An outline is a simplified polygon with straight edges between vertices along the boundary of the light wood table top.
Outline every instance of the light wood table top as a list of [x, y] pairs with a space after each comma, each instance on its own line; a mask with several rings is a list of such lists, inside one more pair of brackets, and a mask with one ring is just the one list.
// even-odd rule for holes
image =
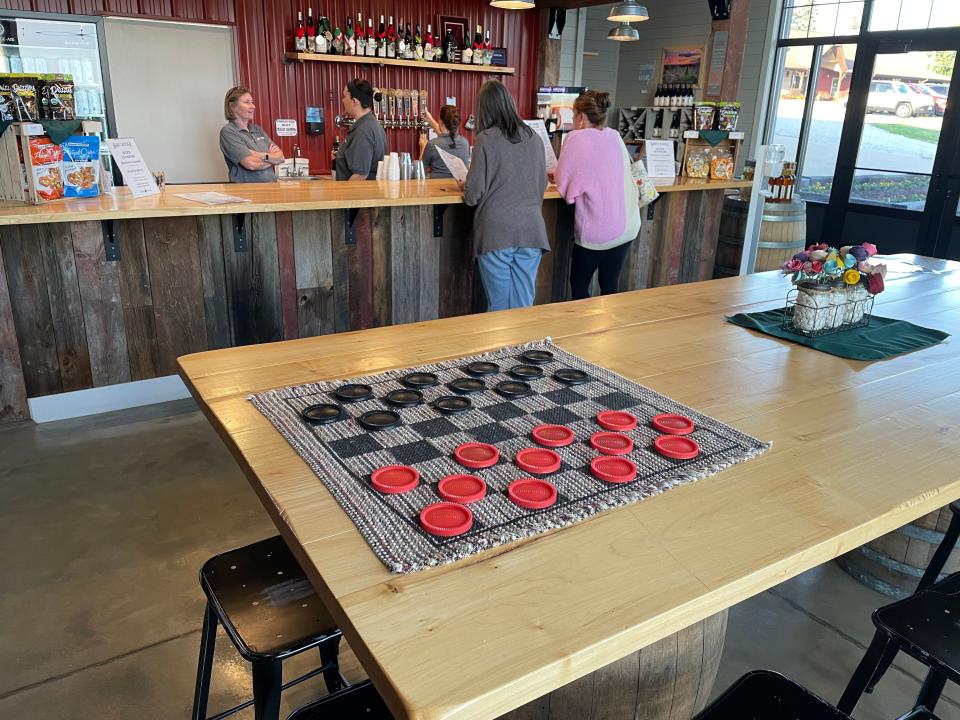
[[[932, 348], [881, 362], [848, 361], [725, 323], [724, 314], [781, 307], [789, 283], [772, 273], [661, 288], [573, 302], [191, 355], [180, 359], [181, 373], [310, 576], [363, 665], [398, 718], [492, 718], [960, 498], [960, 477], [956, 469], [960, 427], [960, 264], [932, 260], [921, 273], [918, 266], [893, 267], [875, 312], [941, 328], [955, 336]], [[373, 554], [348, 517], [297, 454], [245, 398], [251, 392], [310, 381], [360, 375], [470, 354], [551, 336], [558, 345], [773, 444], [766, 454], [710, 477], [568, 527], [439, 568], [408, 575], [392, 575]]]
[[[28, 224], [147, 218], [380, 207], [461, 204], [463, 197], [453, 180], [343, 182], [321, 179], [306, 181], [287, 181], [271, 183], [182, 185], [167, 185], [162, 194], [138, 199], [132, 197], [127, 188], [116, 188], [114, 192], [94, 198], [65, 199], [39, 205], [27, 205], [20, 203], [0, 202], [0, 225]], [[748, 187], [741, 181], [716, 181], [679, 178], [673, 184], [670, 179], [654, 180], [661, 192], [691, 191]], [[192, 193], [197, 192], [217, 192], [250, 200], [246, 202], [221, 205], [208, 205], [178, 197], [177, 193]], [[555, 200], [561, 197], [555, 186], [550, 184], [544, 195], [544, 200]]]

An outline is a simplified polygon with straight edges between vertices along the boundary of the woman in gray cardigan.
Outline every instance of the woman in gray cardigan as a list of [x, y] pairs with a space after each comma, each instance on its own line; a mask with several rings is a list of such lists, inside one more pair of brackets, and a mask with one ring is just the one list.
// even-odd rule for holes
[[547, 182], [544, 149], [541, 140], [519, 117], [513, 99], [499, 81], [488, 81], [481, 88], [477, 104], [477, 134], [470, 168], [463, 188], [465, 205], [476, 206], [474, 225], [474, 251], [488, 299], [488, 311], [531, 306], [534, 301], [536, 276], [542, 253], [550, 249], [541, 210]]

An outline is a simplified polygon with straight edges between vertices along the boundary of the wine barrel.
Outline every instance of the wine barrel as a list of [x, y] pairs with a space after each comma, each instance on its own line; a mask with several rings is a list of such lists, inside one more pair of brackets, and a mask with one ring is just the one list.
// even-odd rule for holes
[[[905, 597], [913, 592], [932, 556], [943, 537], [952, 515], [948, 506], [872, 541], [857, 549], [837, 558], [837, 562], [845, 571], [863, 584], [887, 596], [899, 599]], [[942, 572], [946, 575], [960, 570], [960, 549], [953, 550]]]
[[717, 614], [558, 689], [499, 718], [499, 720], [666, 720], [673, 718], [689, 718], [704, 707], [712, 691], [722, 651], [727, 622], [727, 610]]
[[[806, 206], [801, 200], [787, 203], [765, 203], [761, 219], [760, 234], [755, 268], [756, 272], [778, 269], [782, 264], [806, 246]], [[749, 203], [734, 197], [726, 197], [720, 220], [718, 243], [715, 257], [714, 278], [738, 275], [749, 207]]]

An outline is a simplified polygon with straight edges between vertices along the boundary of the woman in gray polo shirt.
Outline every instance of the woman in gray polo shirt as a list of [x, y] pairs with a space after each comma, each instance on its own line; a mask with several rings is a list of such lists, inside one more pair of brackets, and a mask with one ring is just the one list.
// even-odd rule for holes
[[220, 147], [226, 163], [230, 182], [240, 182], [251, 183], [276, 181], [275, 167], [285, 161], [282, 151], [272, 140], [263, 128], [251, 122], [256, 109], [251, 92], [245, 87], [239, 86], [230, 89], [226, 94], [224, 101], [224, 114], [227, 122], [220, 132]]
[[344, 112], [355, 119], [338, 151], [332, 154], [335, 165], [335, 180], [342, 181], [375, 180], [378, 161], [382, 160], [387, 151], [386, 136], [383, 128], [371, 110], [375, 97], [379, 101], [379, 95], [368, 81], [360, 78], [348, 81], [342, 92], [341, 99]]

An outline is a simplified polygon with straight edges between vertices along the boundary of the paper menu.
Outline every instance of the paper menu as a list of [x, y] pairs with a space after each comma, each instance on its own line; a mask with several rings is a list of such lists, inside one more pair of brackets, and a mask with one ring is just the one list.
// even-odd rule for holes
[[119, 168], [125, 182], [130, 189], [132, 195], [136, 198], [159, 194], [160, 191], [152, 174], [144, 161], [136, 144], [132, 138], [116, 138], [106, 140], [113, 160]]
[[544, 150], [546, 165], [546, 170], [548, 174], [555, 172], [557, 165], [557, 158], [546, 129], [543, 119], [538, 119], [534, 120], [523, 120], [540, 138], [544, 146]]
[[460, 158], [446, 151], [438, 145], [434, 145], [444, 163], [455, 179], [462, 182], [466, 180], [467, 174], [467, 168]]
[[645, 164], [649, 177], [662, 177], [671, 178], [676, 176], [676, 161], [674, 153], [674, 140], [646, 140], [644, 144], [646, 160]]
[[213, 205], [252, 202], [248, 199], [229, 195], [217, 192], [198, 192], [196, 193], [180, 193], [174, 194], [178, 197], [197, 202], [209, 205]]

